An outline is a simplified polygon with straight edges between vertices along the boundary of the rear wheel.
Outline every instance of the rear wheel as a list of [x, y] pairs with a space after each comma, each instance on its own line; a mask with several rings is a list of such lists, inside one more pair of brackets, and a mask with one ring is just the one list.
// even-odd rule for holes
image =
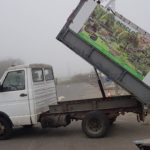
[[9, 120], [2, 117], [0, 117], [0, 140], [5, 140], [10, 138], [12, 134], [12, 126], [10, 122], [8, 121]]
[[93, 138], [97, 138], [104, 137], [106, 134], [108, 130], [109, 125], [109, 121], [107, 117], [103, 112], [97, 111], [96, 112], [92, 112], [88, 113], [84, 119], [83, 118], [82, 125], [82, 129], [83, 131], [88, 137]]

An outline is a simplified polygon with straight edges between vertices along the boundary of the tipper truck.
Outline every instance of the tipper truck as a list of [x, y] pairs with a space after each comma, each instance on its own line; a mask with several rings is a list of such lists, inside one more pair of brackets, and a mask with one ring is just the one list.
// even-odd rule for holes
[[19, 126], [27, 127], [31, 127], [40, 123], [43, 128], [51, 127], [54, 128], [64, 126], [64, 127], [70, 124], [72, 120], [82, 120], [82, 128], [85, 134], [89, 137], [95, 138], [104, 136], [112, 123], [116, 120], [117, 116], [126, 112], [132, 112], [137, 114], [142, 121], [144, 113], [143, 110], [143, 106], [133, 95], [125, 96], [111, 97], [87, 99], [80, 100], [60, 101], [57, 100], [57, 95], [54, 77], [53, 70], [50, 65], [40, 64], [31, 64], [29, 65], [24, 65], [12, 67], [7, 70], [4, 74], [1, 80], [0, 89], [0, 138], [1, 140], [10, 138], [12, 134], [13, 128]]
[[[147, 74], [147, 68], [137, 69], [130, 61], [130, 65], [124, 65], [124, 61], [120, 63], [119, 55], [117, 63], [110, 54], [103, 53], [110, 48], [113, 54], [117, 53], [111, 46], [111, 40], [113, 40], [115, 46], [115, 39], [111, 38], [113, 32], [106, 26], [111, 22], [107, 22], [107, 18], [112, 18], [113, 22], [115, 21], [112, 15], [107, 14], [103, 18], [103, 22], [95, 22], [93, 11], [96, 8], [97, 13], [102, 14], [98, 12], [100, 8], [105, 14], [105, 8], [101, 7], [99, 1], [87, 0], [81, 0], [81, 1], [75, 10], [69, 18], [66, 24], [57, 37], [57, 39], [65, 44], [72, 50], [87, 61], [94, 66], [95, 70], [100, 70], [110, 78], [128, 91], [130, 95], [110, 97], [106, 97], [103, 87], [99, 78], [98, 82], [103, 96], [102, 98], [95, 98], [78, 100], [62, 101], [57, 101], [57, 95], [56, 88], [52, 66], [43, 64], [34, 64], [11, 67], [5, 72], [0, 82], [0, 140], [11, 138], [13, 128], [17, 126], [31, 126], [40, 123], [43, 128], [51, 127], [55, 128], [69, 125], [74, 120], [82, 120], [82, 130], [89, 138], [97, 138], [105, 136], [109, 128], [120, 114], [123, 114], [127, 112], [132, 112], [138, 115], [138, 120], [143, 121], [145, 114], [143, 107], [150, 104], [150, 88], [148, 84], [149, 78]], [[133, 45], [127, 45], [124, 47], [124, 43], [120, 43], [120, 54], [124, 48], [133, 48]], [[139, 32], [147, 36], [149, 35], [141, 29], [137, 28]], [[124, 33], [121, 37], [127, 37], [126, 32]], [[97, 32], [97, 28], [104, 31]], [[101, 33], [107, 37], [100, 37]], [[136, 41], [134, 35], [131, 39]], [[144, 41], [148, 42], [148, 38], [144, 39]], [[109, 38], [109, 46], [106, 43]], [[90, 22], [85, 23], [88, 19], [89, 18]], [[100, 44], [95, 44], [98, 40]], [[94, 25], [99, 23], [100, 26]], [[132, 22], [131, 26], [135, 26]], [[102, 46], [102, 50], [98, 47]], [[116, 13], [119, 18], [120, 16]]]

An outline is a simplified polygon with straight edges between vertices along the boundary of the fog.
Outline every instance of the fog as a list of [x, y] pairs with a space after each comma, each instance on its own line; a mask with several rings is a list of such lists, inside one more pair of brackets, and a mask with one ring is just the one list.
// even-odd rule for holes
[[[78, 56], [71, 51], [65, 46], [61, 43], [56, 40], [57, 35], [65, 23], [68, 17], [78, 4], [79, 0], [62, 0], [58, 1], [46, 0], [0, 0], [0, 60], [10, 58], [19, 58], [26, 63], [45, 63], [50, 64], [53, 66], [56, 76], [70, 76], [74, 74], [86, 72], [91, 71], [92, 67]], [[144, 0], [144, 2], [141, 0], [117, 0], [116, 5], [116, 9], [122, 14], [149, 32], [150, 32], [150, 8], [150, 0]]]

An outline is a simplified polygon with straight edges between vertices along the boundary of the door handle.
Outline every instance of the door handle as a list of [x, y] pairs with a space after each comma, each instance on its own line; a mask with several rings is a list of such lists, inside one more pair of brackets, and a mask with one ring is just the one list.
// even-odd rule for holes
[[24, 93], [23, 93], [19, 95], [21, 96], [19, 97], [26, 97], [28, 95]]

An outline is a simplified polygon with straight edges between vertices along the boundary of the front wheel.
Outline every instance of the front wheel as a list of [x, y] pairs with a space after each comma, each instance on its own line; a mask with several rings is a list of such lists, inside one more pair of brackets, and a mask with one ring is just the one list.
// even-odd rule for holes
[[107, 116], [102, 112], [98, 111], [94, 111], [96, 112], [91, 112], [86, 115], [82, 122], [82, 129], [83, 131], [88, 137], [93, 138], [97, 138], [104, 137], [106, 134], [108, 130], [109, 125], [109, 121]]
[[0, 117], [0, 140], [5, 140], [10, 138], [12, 134], [12, 126], [8, 120], [2, 117]]

